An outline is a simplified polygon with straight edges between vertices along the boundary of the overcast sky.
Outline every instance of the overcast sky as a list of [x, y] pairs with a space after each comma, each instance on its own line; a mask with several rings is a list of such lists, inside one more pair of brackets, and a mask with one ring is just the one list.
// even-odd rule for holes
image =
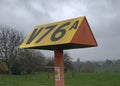
[[[10, 26], [24, 33], [26, 35], [25, 36], [29, 34], [29, 32], [31, 32], [34, 27], [34, 26], [53, 22], [82, 16], [86, 16], [89, 24], [96, 39], [98, 44], [98, 47], [93, 48], [77, 49], [71, 50], [67, 50], [74, 61], [75, 60], [79, 57], [81, 61], [94, 60], [94, 61], [98, 60], [115, 59], [120, 59], [120, 0], [0, 0], [0, 25], [5, 25]], [[46, 56], [53, 56], [53, 52], [51, 51], [42, 51], [45, 55]]]

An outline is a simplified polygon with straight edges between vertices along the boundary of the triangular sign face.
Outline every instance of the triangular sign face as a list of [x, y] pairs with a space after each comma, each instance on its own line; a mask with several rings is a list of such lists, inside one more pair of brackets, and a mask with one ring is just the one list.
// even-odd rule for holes
[[84, 18], [79, 27], [78, 28], [78, 29], [75, 34], [71, 42], [71, 43], [83, 45], [85, 48], [85, 46], [88, 47], [86, 46], [91, 47], [97, 46], [97, 43], [92, 32], [88, 23], [85, 17]]
[[64, 49], [71, 49], [78, 48], [93, 47], [97, 46], [97, 43], [90, 28], [88, 23], [85, 17], [83, 16], [84, 17], [73, 18], [75, 19], [70, 19], [58, 22], [47, 24], [36, 26], [35, 28], [30, 35], [28, 35], [21, 45], [20, 48], [39, 49], [50, 50], [54, 50], [55, 48]]

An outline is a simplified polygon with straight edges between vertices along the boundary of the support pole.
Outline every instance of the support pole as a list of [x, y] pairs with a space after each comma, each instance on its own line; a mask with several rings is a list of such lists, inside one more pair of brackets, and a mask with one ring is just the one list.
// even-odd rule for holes
[[57, 49], [54, 50], [55, 60], [54, 64], [55, 62], [55, 86], [64, 86], [64, 61], [63, 50]]

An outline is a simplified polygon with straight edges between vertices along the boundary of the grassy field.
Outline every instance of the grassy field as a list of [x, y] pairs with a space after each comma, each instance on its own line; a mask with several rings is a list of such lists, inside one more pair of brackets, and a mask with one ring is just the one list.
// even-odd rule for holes
[[[120, 86], [120, 74], [118, 73], [119, 74], [115, 73], [75, 73], [73, 78], [72, 73], [66, 73], [65, 76], [65, 86]], [[48, 74], [46, 73], [38, 73], [40, 74], [29, 75], [25, 76], [27, 75], [18, 76], [12, 75], [0, 75], [0, 86], [54, 86], [54, 80], [53, 75], [50, 75], [50, 78], [48, 78]]]

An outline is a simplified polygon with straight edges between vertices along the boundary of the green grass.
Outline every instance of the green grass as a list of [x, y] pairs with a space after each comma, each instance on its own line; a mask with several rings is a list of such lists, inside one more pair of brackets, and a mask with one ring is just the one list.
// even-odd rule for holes
[[39, 73], [41, 74], [27, 75], [28, 76], [24, 75], [20, 76], [21, 75], [15, 76], [17, 75], [0, 75], [0, 86], [54, 86], [54, 79], [52, 78], [48, 78], [48, 74], [46, 73]]
[[[73, 78], [72, 73], [65, 73], [65, 86], [120, 86], [120, 76], [119, 72], [118, 74], [116, 73], [75, 73]], [[0, 86], [54, 86], [54, 79], [53, 77], [49, 78], [48, 79], [48, 74], [46, 73], [40, 73], [38, 74], [30, 75], [26, 76], [24, 75], [20, 76], [12, 75], [0, 75]]]
[[66, 80], [65, 84], [67, 85], [65, 86], [120, 86], [120, 74], [110, 73], [112, 74], [108, 73], [98, 73], [100, 74], [96, 73], [76, 73], [74, 77], [75, 78], [70, 78], [70, 74], [67, 74], [65, 80]]

